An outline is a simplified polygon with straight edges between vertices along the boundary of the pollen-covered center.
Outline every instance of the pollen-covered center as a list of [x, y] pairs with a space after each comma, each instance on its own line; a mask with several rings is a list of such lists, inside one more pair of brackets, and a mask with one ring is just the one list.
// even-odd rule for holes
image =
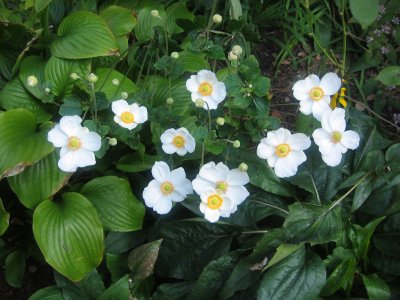
[[203, 96], [207, 96], [211, 95], [212, 91], [212, 87], [208, 82], [205, 82], [201, 83], [198, 89], [198, 92]]
[[81, 146], [81, 140], [78, 138], [73, 136], [69, 138], [68, 143], [67, 145], [70, 150], [76, 150], [80, 148]]
[[130, 124], [134, 122], [135, 119], [133, 114], [130, 112], [123, 112], [120, 117], [122, 122], [127, 123], [125, 124]]
[[219, 181], [217, 182], [216, 183], [216, 189], [218, 189], [224, 192], [226, 192], [228, 190], [228, 186], [229, 186], [227, 182], [223, 181]]
[[162, 183], [160, 187], [161, 192], [165, 195], [169, 195], [170, 194], [174, 191], [174, 187], [172, 183], [168, 181], [166, 181]]
[[281, 144], [276, 147], [276, 151], [275, 151], [277, 156], [281, 158], [288, 156], [291, 151], [291, 149], [289, 145], [287, 144]]
[[223, 202], [223, 198], [217, 194], [211, 194], [207, 199], [207, 206], [212, 209], [217, 209], [221, 207]]
[[315, 101], [320, 101], [324, 96], [324, 91], [319, 87], [315, 87], [313, 88], [312, 88], [309, 94], [311, 99]]
[[342, 133], [338, 132], [339, 131], [334, 131], [332, 134], [331, 139], [333, 143], [339, 143], [341, 141], [342, 137]]
[[177, 148], [181, 148], [184, 147], [185, 143], [185, 139], [181, 136], [177, 135], [179, 136], [175, 136], [172, 142]]

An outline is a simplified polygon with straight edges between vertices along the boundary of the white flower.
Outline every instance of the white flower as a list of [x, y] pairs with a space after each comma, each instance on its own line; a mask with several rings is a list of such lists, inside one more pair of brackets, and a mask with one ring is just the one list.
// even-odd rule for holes
[[195, 141], [193, 137], [186, 128], [183, 127], [176, 130], [171, 128], [167, 130], [162, 134], [160, 138], [162, 143], [163, 143], [162, 148], [166, 154], [171, 154], [176, 153], [180, 156], [184, 156], [188, 152], [193, 153], [195, 149]]
[[309, 137], [301, 133], [291, 134], [289, 130], [282, 128], [277, 130], [268, 132], [267, 137], [262, 139], [257, 148], [257, 156], [263, 159], [267, 159], [268, 165], [272, 168], [274, 168], [275, 174], [279, 177], [289, 177], [296, 174], [299, 165], [306, 161], [306, 156], [303, 151], [310, 147], [311, 141]]
[[341, 108], [336, 108], [331, 112], [327, 112], [323, 115], [321, 123], [322, 127], [314, 131], [312, 135], [315, 142], [319, 147], [319, 151], [321, 152], [323, 161], [329, 166], [335, 167], [341, 162], [342, 156], [348, 149], [355, 150], [359, 145], [360, 139], [359, 134], [351, 130], [345, 131], [346, 126], [345, 117], [345, 110]]
[[143, 123], [148, 120], [148, 115], [146, 107], [142, 106], [141, 108], [138, 104], [134, 103], [130, 105], [128, 103], [126, 100], [120, 99], [112, 102], [112, 111], [115, 113], [114, 120], [117, 123], [121, 126], [130, 130], [135, 128], [138, 124]]
[[312, 113], [315, 118], [320, 121], [324, 113], [331, 110], [329, 105], [330, 103], [330, 96], [334, 95], [339, 90], [341, 85], [341, 81], [339, 77], [334, 73], [326, 73], [322, 78], [320, 82], [319, 77], [313, 74], [308, 76], [304, 80], [300, 80], [295, 83], [293, 87], [293, 94], [296, 99], [300, 101], [300, 111], [304, 114], [308, 115]]
[[207, 70], [201, 70], [196, 75], [192, 75], [186, 82], [186, 87], [191, 93], [191, 98], [194, 103], [197, 99], [201, 99], [205, 101], [208, 105], [204, 105], [204, 109], [217, 109], [218, 104], [224, 100], [226, 96], [226, 88], [223, 82], [219, 82], [216, 77], [215, 73]]
[[214, 162], [209, 162], [201, 167], [199, 173], [193, 181], [193, 187], [197, 194], [201, 195], [211, 189], [216, 189], [220, 191], [224, 197], [227, 197], [237, 205], [241, 204], [249, 195], [249, 191], [243, 186], [249, 182], [249, 177], [247, 173], [242, 171], [238, 168], [231, 170], [224, 164], [220, 161], [216, 166]]
[[209, 188], [209, 189], [203, 192], [200, 196], [201, 200], [200, 207], [199, 206], [201, 212], [204, 213], [206, 219], [213, 223], [217, 221], [221, 217], [229, 217], [230, 214], [236, 211], [237, 204], [234, 202], [220, 190], [216, 189]]
[[177, 202], [183, 201], [186, 197], [186, 195], [193, 193], [192, 183], [186, 178], [185, 170], [181, 167], [171, 171], [165, 162], [159, 161], [161, 162], [156, 162], [152, 168], [152, 174], [154, 178], [143, 191], [143, 196], [146, 206], [150, 207], [159, 214], [166, 214], [172, 209], [172, 201]]
[[94, 153], [94, 151], [98, 151], [101, 147], [101, 137], [95, 132], [89, 132], [89, 129], [81, 126], [82, 119], [77, 116], [63, 116], [58, 124], [48, 132], [48, 140], [56, 147], [61, 147], [60, 154], [60, 160], [57, 162], [60, 169], [66, 172], [75, 172], [78, 167], [84, 167], [96, 164]]

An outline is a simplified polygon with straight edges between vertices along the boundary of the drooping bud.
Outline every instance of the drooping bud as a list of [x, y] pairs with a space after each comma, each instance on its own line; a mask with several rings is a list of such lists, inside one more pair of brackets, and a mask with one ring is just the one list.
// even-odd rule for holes
[[220, 24], [222, 21], [222, 16], [218, 14], [214, 14], [213, 17], [213, 23], [218, 24]]
[[234, 54], [238, 56], [240, 56], [243, 52], [243, 50], [241, 46], [237, 45], [233, 46], [232, 49], [233, 54]]
[[128, 97], [128, 93], [124, 92], [122, 92], [121, 95], [122, 99], [127, 99]]
[[94, 83], [98, 81], [98, 75], [97, 77], [94, 73], [90, 73], [87, 77], [87, 79], [90, 83]]
[[76, 80], [80, 77], [76, 74], [78, 73], [71, 73], [70, 75], [70, 79], [75, 81]]
[[223, 126], [225, 122], [225, 119], [222, 117], [218, 117], [216, 121], [216, 122], [219, 126]]
[[112, 84], [117, 86], [121, 83], [120, 82], [119, 80], [115, 78], [115, 79], [112, 80]]
[[158, 18], [159, 16], [159, 11], [157, 10], [152, 10], [151, 12], [151, 16], [155, 18]]
[[241, 163], [239, 166], [239, 170], [243, 172], [247, 172], [248, 168], [248, 165], [245, 163]]
[[168, 105], [172, 105], [174, 102], [173, 98], [170, 97], [166, 99], [167, 106]]
[[196, 107], [201, 108], [203, 108], [205, 103], [203, 99], [199, 98], [197, 99], [196, 99], [195, 103]]
[[177, 52], [172, 52], [171, 54], [171, 58], [174, 59], [178, 59], [179, 57], [179, 53]]
[[45, 88], [45, 92], [48, 94], [49, 94], [51, 90], [49, 89], [51, 88]]
[[118, 143], [116, 138], [109, 138], [109, 142], [108, 140], [110, 146], [114, 146], [118, 144], [116, 143]]
[[30, 75], [32, 76], [28, 76], [27, 79], [27, 85], [31, 87], [35, 87], [38, 83], [38, 80], [36, 76]]
[[235, 140], [234, 142], [233, 140], [233, 147], [235, 148], [239, 148], [240, 146], [240, 141], [239, 140]]
[[238, 57], [239, 56], [235, 55], [231, 50], [228, 54], [228, 60], [231, 61], [237, 61]]

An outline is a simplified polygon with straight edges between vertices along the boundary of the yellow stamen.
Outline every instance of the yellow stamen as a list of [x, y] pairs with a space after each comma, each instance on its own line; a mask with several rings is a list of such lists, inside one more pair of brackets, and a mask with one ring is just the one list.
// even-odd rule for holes
[[334, 131], [332, 134], [331, 139], [334, 144], [335, 142], [335, 144], [340, 142], [342, 137], [342, 133], [338, 132], [339, 131]]
[[212, 91], [212, 87], [208, 82], [205, 82], [201, 83], [198, 89], [198, 92], [203, 96], [207, 96], [211, 95]]
[[68, 143], [67, 145], [70, 150], [76, 150], [80, 148], [81, 146], [81, 142], [79, 138], [73, 136], [69, 138]]
[[218, 189], [222, 191], [222, 192], [226, 192], [228, 190], [228, 186], [229, 186], [227, 182], [222, 181], [218, 181], [217, 183], [216, 181], [216, 189]]
[[276, 147], [276, 151], [275, 152], [278, 157], [283, 158], [287, 156], [288, 156], [291, 151], [291, 149], [289, 145], [287, 144], [281, 144]]
[[122, 122], [128, 124], [129, 124], [133, 123], [135, 119], [133, 114], [129, 112], [123, 112], [120, 117]]
[[[337, 99], [341, 105], [342, 105], [345, 109], [347, 105], [347, 101], [343, 98], [345, 97], [346, 87], [345, 89], [344, 87], [340, 89], [340, 92], [335, 93], [332, 97], [330, 104], [331, 109], [334, 109], [337, 105]], [[339, 95], [339, 93], [340, 94], [340, 98]], [[339, 100], [338, 99], [339, 96]]]
[[324, 96], [324, 91], [319, 87], [315, 87], [311, 89], [309, 94], [311, 99], [314, 101], [320, 101]]
[[162, 183], [160, 187], [161, 192], [165, 195], [169, 195], [170, 194], [174, 191], [174, 187], [172, 183], [168, 181], [166, 181]]
[[185, 143], [185, 139], [181, 136], [175, 136], [172, 142], [177, 148], [181, 148], [184, 147]]
[[207, 206], [212, 209], [217, 209], [221, 207], [223, 202], [223, 198], [217, 194], [211, 194], [207, 199]]

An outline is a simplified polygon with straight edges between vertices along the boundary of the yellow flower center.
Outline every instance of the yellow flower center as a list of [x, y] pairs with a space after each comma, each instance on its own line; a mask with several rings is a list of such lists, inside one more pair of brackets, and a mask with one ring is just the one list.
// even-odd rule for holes
[[324, 91], [319, 87], [315, 87], [313, 88], [312, 88], [309, 94], [311, 99], [315, 101], [320, 101], [324, 96]]
[[181, 148], [184, 147], [185, 143], [185, 139], [181, 136], [175, 136], [172, 142], [177, 148]]
[[227, 182], [222, 181], [218, 181], [217, 183], [216, 181], [216, 189], [218, 189], [224, 192], [226, 192], [228, 190], [228, 186], [229, 186]]
[[123, 112], [120, 117], [122, 121], [123, 122], [127, 124], [130, 124], [134, 122], [134, 118], [135, 119], [133, 114], [129, 112]]
[[165, 195], [169, 195], [170, 194], [174, 191], [174, 187], [172, 183], [168, 181], [166, 181], [162, 183], [160, 187], [161, 192]]
[[198, 92], [203, 96], [207, 96], [211, 95], [212, 91], [212, 87], [209, 83], [205, 82], [203, 83], [201, 83], [198, 89]]
[[207, 206], [212, 209], [217, 209], [221, 207], [223, 202], [223, 198], [217, 194], [211, 194], [207, 199]]
[[340, 142], [342, 137], [342, 134], [340, 132], [336, 131], [335, 130], [332, 134], [331, 139], [334, 144], [335, 142], [335, 144]]
[[276, 147], [276, 152], [275, 152], [278, 157], [283, 158], [287, 156], [288, 156], [291, 151], [291, 149], [289, 145], [287, 144], [281, 144]]
[[67, 145], [70, 150], [76, 150], [80, 148], [81, 146], [81, 140], [78, 138], [73, 136], [69, 138], [68, 143]]

